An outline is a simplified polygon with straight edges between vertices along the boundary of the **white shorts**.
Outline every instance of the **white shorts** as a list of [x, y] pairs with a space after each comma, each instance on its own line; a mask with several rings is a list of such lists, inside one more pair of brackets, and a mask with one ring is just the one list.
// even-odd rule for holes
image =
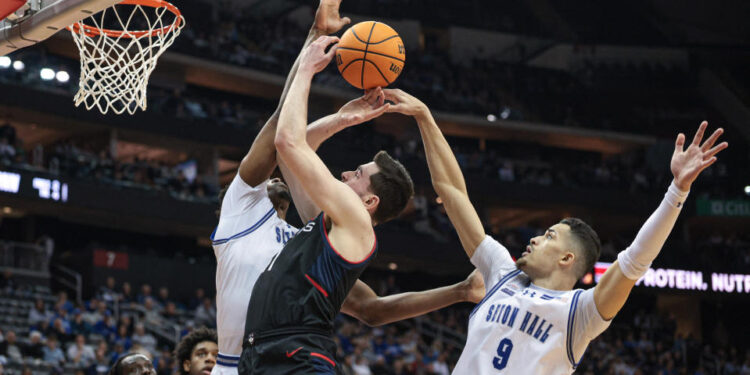
[[224, 355], [226, 354], [219, 353], [217, 360], [217, 364], [213, 368], [210, 375], [238, 375], [238, 369], [237, 365], [240, 357], [238, 356]]

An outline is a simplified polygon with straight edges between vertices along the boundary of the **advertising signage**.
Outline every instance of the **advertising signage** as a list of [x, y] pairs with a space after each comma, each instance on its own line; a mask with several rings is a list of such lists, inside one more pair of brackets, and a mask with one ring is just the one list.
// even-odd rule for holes
[[68, 184], [57, 179], [25, 173], [23, 175], [15, 172], [5, 171], [0, 171], [0, 192], [12, 194], [27, 197], [58, 202], [68, 202], [69, 190]]
[[[660, 289], [685, 290], [692, 291], [703, 291], [713, 293], [727, 293], [750, 294], [750, 275], [746, 274], [722, 273], [717, 272], [705, 273], [701, 271], [661, 268], [650, 268], [643, 277], [636, 282], [636, 286]], [[597, 262], [595, 266], [594, 280], [598, 283], [603, 273], [613, 264], [605, 262]]]
[[699, 199], [697, 202], [697, 214], [703, 216], [731, 216], [750, 217], [750, 201], [742, 200], [719, 200]]

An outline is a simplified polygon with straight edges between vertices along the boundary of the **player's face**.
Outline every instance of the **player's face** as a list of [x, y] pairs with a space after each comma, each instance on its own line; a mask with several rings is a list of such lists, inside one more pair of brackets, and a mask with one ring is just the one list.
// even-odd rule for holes
[[280, 195], [285, 193], [289, 194], [289, 189], [287, 185], [279, 178], [274, 178], [269, 181], [267, 185], [267, 189], [269, 197]]
[[197, 344], [191, 353], [190, 360], [183, 363], [183, 368], [191, 375], [210, 375], [211, 371], [215, 365], [218, 352], [218, 348], [217, 343], [210, 341], [204, 341]]
[[156, 375], [152, 362], [145, 355], [141, 354], [136, 354], [124, 359], [121, 364], [122, 374], [127, 375]]
[[516, 262], [517, 267], [529, 275], [545, 275], [550, 273], [555, 270], [559, 262], [567, 253], [570, 230], [569, 226], [558, 223], [549, 228], [542, 235], [532, 238], [526, 249], [521, 256]]
[[366, 197], [373, 194], [370, 188], [371, 184], [370, 180], [370, 176], [379, 172], [379, 169], [374, 161], [369, 163], [358, 166], [356, 170], [350, 171], [342, 172], [341, 176], [341, 180], [350, 187], [362, 198]]

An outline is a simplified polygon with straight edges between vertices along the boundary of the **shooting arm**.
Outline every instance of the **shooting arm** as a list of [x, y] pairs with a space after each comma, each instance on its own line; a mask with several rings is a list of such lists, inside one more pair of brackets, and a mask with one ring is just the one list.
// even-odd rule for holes
[[[286, 79], [282, 93], [277, 107], [274, 112], [264, 125], [255, 139], [249, 151], [242, 160], [239, 167], [239, 172], [240, 176], [245, 183], [251, 186], [256, 186], [269, 178], [276, 166], [276, 150], [274, 144], [274, 139], [277, 125], [282, 106], [288, 93], [289, 89], [299, 67], [299, 55], [293, 65]], [[324, 33], [324, 32], [314, 27], [310, 31], [303, 45], [302, 50]]]

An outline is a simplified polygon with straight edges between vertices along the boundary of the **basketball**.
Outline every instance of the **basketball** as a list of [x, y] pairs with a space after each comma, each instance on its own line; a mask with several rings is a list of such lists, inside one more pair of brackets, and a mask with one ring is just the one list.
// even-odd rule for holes
[[360, 89], [368, 89], [380, 86], [386, 87], [395, 81], [403, 69], [405, 62], [405, 49], [401, 39], [394, 29], [383, 23], [374, 21], [365, 21], [357, 24], [349, 28], [341, 37], [336, 54], [336, 64], [344, 79], [352, 85]]

